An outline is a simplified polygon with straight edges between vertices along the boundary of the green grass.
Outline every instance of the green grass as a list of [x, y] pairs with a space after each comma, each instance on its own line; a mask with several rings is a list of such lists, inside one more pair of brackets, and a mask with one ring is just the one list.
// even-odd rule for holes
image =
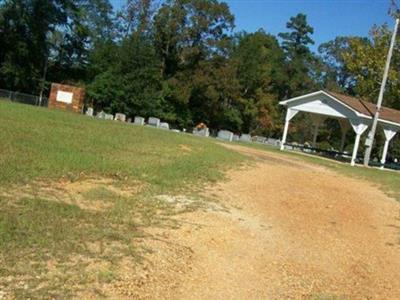
[[328, 159], [310, 155], [306, 155], [293, 151], [281, 151], [275, 147], [253, 143], [240, 143], [240, 145], [245, 145], [245, 146], [262, 150], [281, 154], [307, 162], [323, 166], [346, 176], [359, 178], [370, 182], [377, 185], [384, 192], [389, 196], [394, 198], [400, 202], [400, 171], [382, 170], [375, 168], [367, 168], [359, 166], [352, 167], [349, 163], [342, 163]]
[[[157, 200], [156, 195], [190, 193], [200, 190], [203, 185], [221, 179], [224, 170], [244, 161], [244, 157], [207, 139], [145, 127], [111, 121], [99, 120], [72, 113], [0, 101], [0, 289], [17, 298], [54, 298], [70, 296], [88, 286], [110, 282], [118, 277], [114, 270], [99, 268], [96, 276], [90, 276], [93, 270], [89, 268], [92, 264], [110, 263], [116, 267], [123, 257], [130, 257], [138, 263], [144, 250], [135, 242], [145, 234], [145, 228], [149, 226], [178, 226], [172, 217], [176, 212], [172, 204]], [[57, 182], [83, 182], [88, 178], [110, 178], [114, 189], [106, 184], [92, 187], [82, 192], [65, 195], [58, 190]], [[115, 188], [127, 188], [131, 186], [141, 186], [141, 192], [137, 194], [120, 194], [115, 192]]]

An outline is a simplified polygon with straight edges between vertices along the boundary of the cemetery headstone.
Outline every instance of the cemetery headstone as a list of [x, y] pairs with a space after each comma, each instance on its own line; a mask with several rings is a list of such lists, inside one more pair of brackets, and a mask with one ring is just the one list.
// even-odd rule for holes
[[106, 117], [106, 113], [103, 111], [100, 112], [95, 116], [100, 119], [105, 119]]
[[234, 134], [232, 140], [233, 141], [239, 141], [240, 137], [239, 139], [239, 135]]
[[115, 116], [114, 120], [125, 122], [126, 120], [126, 115], [122, 113], [116, 113]]
[[248, 134], [242, 134], [240, 137], [240, 141], [247, 142], [251, 142], [251, 136]]
[[114, 120], [114, 116], [111, 114], [105, 114], [105, 119], [108, 120]]
[[148, 120], [148, 125], [158, 127], [160, 126], [160, 119], [153, 117], [149, 117]]
[[159, 128], [167, 130], [169, 130], [169, 124], [165, 122], [161, 122], [159, 126]]
[[266, 141], [266, 143], [272, 145], [276, 146], [278, 145], [280, 141], [277, 139], [272, 138], [268, 138]]
[[208, 137], [210, 135], [209, 128], [197, 129], [196, 127], [193, 131], [193, 133], [194, 135]]
[[231, 142], [233, 139], [233, 133], [227, 130], [222, 130], [218, 131], [218, 133], [217, 137], [220, 139], [227, 140]]
[[265, 143], [266, 141], [266, 137], [260, 136], [256, 136], [256, 142], [259, 143]]
[[86, 110], [85, 115], [88, 116], [92, 117], [94, 113], [94, 112], [93, 108], [90, 107]]
[[135, 116], [134, 120], [134, 124], [139, 125], [144, 125], [145, 121], [145, 119], [141, 117], [137, 116]]

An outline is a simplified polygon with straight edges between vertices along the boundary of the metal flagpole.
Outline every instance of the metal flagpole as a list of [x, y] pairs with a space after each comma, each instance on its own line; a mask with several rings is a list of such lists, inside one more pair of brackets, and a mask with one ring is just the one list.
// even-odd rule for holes
[[377, 108], [374, 117], [372, 126], [365, 143], [366, 149], [364, 159], [364, 166], [368, 166], [369, 164], [371, 153], [376, 131], [378, 121], [383, 99], [386, 84], [392, 55], [395, 42], [398, 28], [399, 24], [399, 19], [396, 20], [394, 31], [392, 37], [389, 50], [385, 67], [384, 72], [383, 79], [381, 85], [377, 104]]

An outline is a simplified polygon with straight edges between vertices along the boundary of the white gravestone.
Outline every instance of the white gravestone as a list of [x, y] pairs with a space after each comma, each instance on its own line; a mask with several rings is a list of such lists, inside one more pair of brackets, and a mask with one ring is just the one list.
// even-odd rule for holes
[[251, 142], [251, 136], [248, 134], [242, 134], [240, 137], [240, 141], [247, 142]]
[[235, 141], [239, 141], [239, 135], [234, 134], [232, 140]]
[[114, 116], [111, 114], [105, 114], [105, 119], [108, 120], [114, 120]]
[[165, 122], [161, 122], [159, 126], [159, 128], [169, 130], [169, 124]]
[[94, 115], [94, 111], [93, 108], [90, 107], [86, 110], [85, 115], [92, 117]]
[[268, 138], [266, 141], [266, 143], [272, 145], [276, 146], [280, 144], [280, 141], [277, 139], [272, 138]]
[[149, 117], [148, 121], [148, 125], [158, 127], [160, 126], [160, 119], [153, 117]]
[[256, 136], [255, 139], [256, 142], [259, 143], [265, 143], [266, 141], [266, 137], [260, 136]]
[[220, 139], [227, 140], [231, 142], [233, 139], [233, 133], [229, 131], [225, 130], [220, 130], [217, 137]]
[[210, 133], [209, 134], [209, 130], [208, 128], [204, 128], [200, 129], [195, 128], [193, 131], [193, 134], [199, 136], [209, 137]]
[[126, 120], [126, 115], [121, 113], [116, 113], [115, 116], [114, 120], [125, 122]]
[[100, 112], [95, 116], [100, 119], [105, 119], [106, 117], [106, 113], [103, 111]]
[[137, 116], [134, 118], [134, 124], [138, 125], [142, 125], [140, 126], [144, 125], [145, 119], [141, 117]]

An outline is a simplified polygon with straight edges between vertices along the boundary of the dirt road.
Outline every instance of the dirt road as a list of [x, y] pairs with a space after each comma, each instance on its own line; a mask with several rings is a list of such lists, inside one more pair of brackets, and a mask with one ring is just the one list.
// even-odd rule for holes
[[151, 244], [161, 250], [155, 254], [156, 262], [152, 264], [153, 283], [146, 286], [149, 298], [188, 299], [400, 299], [400, 205], [368, 182], [344, 177], [329, 170], [279, 155], [236, 146], [236, 150], [258, 158], [255, 166], [229, 172], [229, 180], [208, 189], [207, 194], [220, 200], [218, 208], [181, 215], [183, 225], [180, 229], [162, 233], [162, 237], [173, 242], [173, 246], [166, 246], [166, 243]]

